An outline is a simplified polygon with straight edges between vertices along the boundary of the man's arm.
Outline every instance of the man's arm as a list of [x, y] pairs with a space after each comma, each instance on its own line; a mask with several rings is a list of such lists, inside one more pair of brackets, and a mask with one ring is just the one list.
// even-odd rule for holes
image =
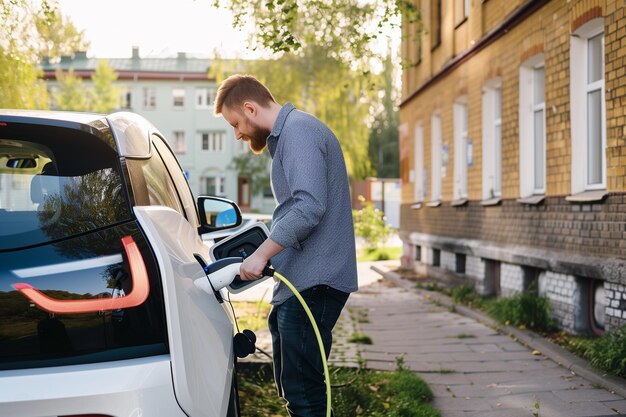
[[252, 280], [260, 278], [262, 275], [262, 271], [272, 257], [282, 251], [284, 247], [268, 238], [257, 248], [258, 249], [245, 259], [240, 268], [240, 278], [243, 280]]

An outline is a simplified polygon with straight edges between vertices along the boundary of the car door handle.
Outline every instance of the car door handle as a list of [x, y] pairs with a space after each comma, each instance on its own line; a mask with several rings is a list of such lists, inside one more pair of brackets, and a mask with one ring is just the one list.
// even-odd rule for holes
[[52, 313], [65, 314], [83, 313], [96, 312], [134, 307], [144, 303], [149, 294], [149, 283], [147, 271], [140, 251], [136, 243], [130, 235], [122, 238], [122, 243], [127, 256], [130, 268], [130, 273], [132, 281], [132, 290], [128, 295], [107, 299], [73, 300], [60, 300], [49, 297], [37, 289], [26, 283], [14, 283], [13, 287], [27, 297], [29, 300], [42, 309]]

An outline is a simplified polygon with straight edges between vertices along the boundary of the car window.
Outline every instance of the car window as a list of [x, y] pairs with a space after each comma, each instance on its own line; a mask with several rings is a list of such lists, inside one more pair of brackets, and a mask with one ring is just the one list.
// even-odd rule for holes
[[119, 162], [115, 150], [103, 142], [70, 129], [49, 128], [45, 133], [27, 128], [20, 130], [14, 127], [10, 131], [0, 130], [0, 198], [0, 251], [34, 245], [66, 238], [126, 221], [131, 217], [129, 207], [119, 171]]
[[133, 191], [137, 205], [151, 205], [166, 206], [178, 211], [181, 215], [186, 216], [177, 193], [176, 188], [158, 152], [153, 148], [151, 151], [151, 157], [147, 159], [135, 159], [127, 158], [126, 162], [130, 173]]
[[192, 193], [186, 178], [178, 161], [172, 153], [169, 147], [159, 135], [152, 135], [152, 140], [159, 153], [163, 159], [170, 174], [176, 186], [178, 193], [178, 195], [183, 205], [188, 220], [194, 228], [199, 227], [199, 223], [195, 200]]

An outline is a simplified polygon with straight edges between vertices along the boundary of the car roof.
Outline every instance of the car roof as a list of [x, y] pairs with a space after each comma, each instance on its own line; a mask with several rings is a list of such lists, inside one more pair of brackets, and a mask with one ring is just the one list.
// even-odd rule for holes
[[94, 113], [59, 111], [29, 110], [0, 109], [0, 123], [21, 123], [35, 125], [53, 126], [81, 130], [93, 134], [101, 139], [113, 142], [111, 135], [107, 130], [113, 130], [117, 149], [121, 156], [137, 158], [148, 158], [150, 154], [150, 135], [159, 131], [144, 118], [134, 113], [128, 112], [118, 112], [108, 115]]

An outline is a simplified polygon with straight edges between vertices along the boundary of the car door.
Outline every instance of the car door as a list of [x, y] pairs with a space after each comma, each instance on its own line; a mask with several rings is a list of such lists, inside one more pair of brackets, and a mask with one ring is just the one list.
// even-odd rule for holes
[[[153, 133], [151, 140], [152, 148], [150, 161], [128, 162], [129, 170], [141, 170], [151, 205], [135, 206], [134, 211], [155, 253], [163, 279], [163, 284], [175, 394], [183, 410], [190, 416], [222, 417], [226, 415], [233, 371], [232, 336], [232, 325], [226, 310], [214, 295], [200, 290], [194, 282], [208, 279], [193, 254], [198, 254], [209, 260], [208, 250], [198, 235], [198, 220], [195, 203], [179, 164], [162, 138]], [[136, 172], [129, 177], [136, 179], [141, 176]], [[133, 184], [134, 189], [143, 185]], [[160, 203], [159, 198], [169, 200]]]

